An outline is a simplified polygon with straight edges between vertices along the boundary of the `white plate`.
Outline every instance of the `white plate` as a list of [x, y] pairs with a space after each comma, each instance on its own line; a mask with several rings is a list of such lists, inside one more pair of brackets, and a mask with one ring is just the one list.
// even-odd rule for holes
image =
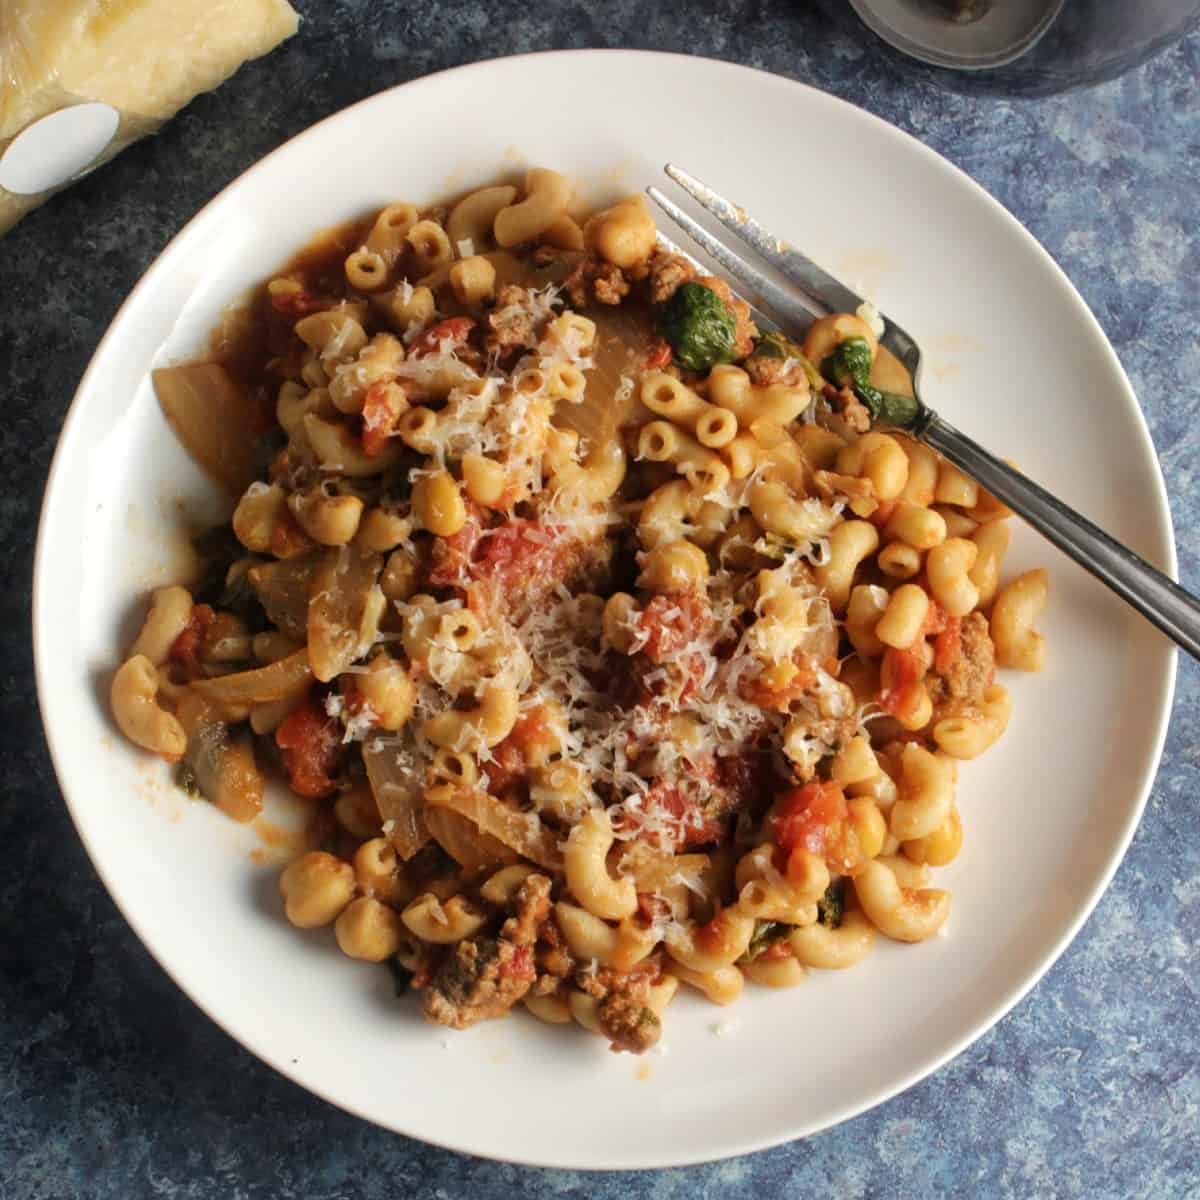
[[234, 1037], [281, 1072], [343, 1108], [420, 1139], [492, 1157], [566, 1167], [633, 1168], [697, 1162], [765, 1147], [837, 1123], [912, 1084], [978, 1037], [1026, 992], [1065, 947], [1112, 876], [1139, 817], [1161, 749], [1175, 657], [1158, 635], [1024, 528], [1017, 528], [1009, 571], [1047, 563], [1054, 573], [1046, 674], [1009, 678], [1017, 710], [1002, 746], [960, 772], [965, 851], [944, 874], [956, 896], [948, 935], [918, 948], [886, 944], [851, 972], [816, 974], [798, 992], [749, 991], [734, 1009], [717, 1009], [686, 995], [669, 1010], [663, 1052], [640, 1061], [608, 1053], [599, 1040], [518, 1018], [456, 1034], [420, 1023], [415, 1004], [393, 1001], [386, 972], [341, 958], [328, 931], [304, 937], [281, 920], [274, 868], [253, 864], [254, 834], [172, 792], [163, 769], [121, 744], [103, 702], [119, 648], [131, 638], [146, 590], [179, 568], [177, 501], [213, 499], [164, 423], [147, 379], [151, 367], [196, 352], [224, 306], [322, 227], [400, 197], [426, 201], [535, 161], [569, 171], [595, 200], [663, 181], [659, 166], [669, 157], [725, 191], [894, 314], [925, 346], [932, 405], [1166, 570], [1175, 569], [1168, 509], [1152, 446], [1129, 384], [1094, 318], [1048, 256], [995, 201], [933, 152], [867, 113], [796, 83], [722, 63], [656, 54], [585, 52], [494, 61], [424, 79], [370, 99], [322, 123], [266, 158], [209, 204], [173, 241], [120, 310], [81, 384], [53, 464], [39, 535], [34, 619], [40, 702], [61, 786], [94, 863], [133, 928], [181, 987]]

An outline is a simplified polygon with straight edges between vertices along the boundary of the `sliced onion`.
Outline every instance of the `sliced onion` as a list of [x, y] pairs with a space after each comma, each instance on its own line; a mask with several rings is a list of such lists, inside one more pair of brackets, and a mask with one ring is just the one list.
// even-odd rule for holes
[[456, 812], [472, 821], [483, 834], [493, 837], [522, 856], [549, 870], [560, 871], [563, 865], [562, 855], [558, 848], [558, 835], [542, 823], [536, 814], [519, 812], [485, 792], [453, 787], [437, 787], [428, 793], [429, 802]]
[[157, 369], [151, 375], [161, 408], [186, 449], [203, 469], [234, 496], [240, 496], [256, 477], [256, 440], [252, 433], [257, 416], [255, 403], [219, 363], [205, 363]]
[[211, 704], [226, 709], [242, 709], [250, 706], [282, 700], [295, 695], [307, 685], [313, 674], [306, 649], [301, 649], [286, 657], [261, 668], [212, 678], [195, 680], [190, 686], [197, 694]]
[[468, 872], [518, 862], [519, 855], [496, 838], [482, 832], [474, 822], [458, 813], [442, 807], [425, 807], [424, 814], [426, 825], [434, 838], [450, 856]]
[[315, 676], [324, 683], [332, 680], [365, 651], [373, 640], [379, 613], [371, 614], [378, 578], [383, 566], [383, 556], [377, 553], [365, 553], [354, 546], [343, 546], [326, 552], [312, 577], [307, 619], [308, 654]]
[[259, 563], [249, 569], [247, 576], [271, 622], [291, 638], [302, 642], [306, 639], [310, 590], [314, 574], [324, 560], [325, 551], [316, 551], [288, 559]]
[[401, 858], [407, 861], [429, 841], [430, 835], [422, 810], [422, 780], [410, 766], [401, 764], [401, 742], [377, 738], [365, 742], [362, 755], [368, 778], [387, 836]]
[[253, 746], [247, 735], [231, 739], [228, 726], [220, 720], [217, 711], [203, 697], [193, 693], [186, 693], [181, 699], [176, 713], [189, 738], [183, 759], [194, 774], [196, 785], [201, 794], [235, 821], [247, 824], [262, 811], [264, 782], [255, 762]]

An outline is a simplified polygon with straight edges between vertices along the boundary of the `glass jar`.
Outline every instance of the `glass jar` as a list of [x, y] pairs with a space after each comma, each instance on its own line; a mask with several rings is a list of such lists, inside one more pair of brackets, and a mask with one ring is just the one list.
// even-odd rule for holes
[[870, 40], [880, 53], [939, 84], [961, 92], [1025, 96], [1046, 95], [1111, 79], [1144, 62], [1200, 25], [1200, 0], [818, 0], [836, 23], [856, 37]]

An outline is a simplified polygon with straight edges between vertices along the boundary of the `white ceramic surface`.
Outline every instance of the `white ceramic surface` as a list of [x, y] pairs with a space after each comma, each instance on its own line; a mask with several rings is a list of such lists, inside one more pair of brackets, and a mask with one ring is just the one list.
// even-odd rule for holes
[[[921, 339], [928, 355], [927, 399], [954, 422], [1040, 480], [1165, 570], [1175, 569], [1168, 510], [1151, 443], [1131, 390], [1095, 319], [1047, 255], [995, 201], [931, 150], [856, 108], [792, 82], [718, 62], [633, 52], [584, 52], [488, 62], [414, 82], [339, 113], [273, 153], [218, 196], [173, 241], [123, 306], [84, 377], [62, 436], [45, 501], [36, 566], [35, 635], [41, 707], [62, 789], [93, 861], [133, 928], [181, 987], [233, 1036], [287, 1076], [343, 1108], [415, 1137], [483, 1155], [542, 1164], [605, 1168], [682, 1164], [743, 1152], [814, 1132], [879, 1102], [935, 1069], [993, 1024], [1052, 963], [1096, 903], [1134, 831], [1158, 760], [1173, 681], [1174, 654], [1156, 633], [1028, 531], [1017, 527], [1009, 570], [1050, 565], [1049, 667], [1041, 677], [1008, 676], [1017, 711], [1001, 747], [961, 771], [960, 800], [967, 846], [941, 877], [956, 893], [948, 934], [918, 948], [885, 944], [851, 972], [816, 974], [797, 992], [748, 991], [735, 1009], [716, 1009], [686, 994], [668, 1011], [663, 1051], [637, 1062], [576, 1031], [545, 1028], [522, 1016], [457, 1034], [421, 1023], [414, 1003], [394, 1001], [387, 972], [342, 958], [328, 930], [303, 936], [284, 922], [274, 887], [278, 866], [252, 862], [256, 836], [171, 790], [166, 770], [121, 743], [102, 702], [120, 649], [134, 632], [146, 590], [180, 568], [179, 500], [214, 508], [212, 494], [164, 424], [147, 378], [151, 367], [196, 353], [224, 306], [320, 228], [400, 197], [423, 202], [535, 162], [571, 172], [592, 200], [664, 182], [659, 167], [669, 157], [719, 188], [865, 292]], [[815, 186], [813, 162], [832, 180], [856, 177], [865, 162], [883, 187]], [[796, 152], [779, 153], [782, 127]]]

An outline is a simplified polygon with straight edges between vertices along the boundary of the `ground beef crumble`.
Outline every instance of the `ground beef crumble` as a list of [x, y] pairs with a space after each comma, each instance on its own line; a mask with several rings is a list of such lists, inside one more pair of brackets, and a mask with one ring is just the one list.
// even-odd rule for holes
[[628, 972], [618, 972], [605, 968], [594, 971], [582, 969], [576, 973], [576, 985], [581, 991], [597, 1000], [597, 1016], [604, 1033], [611, 1039], [610, 1050], [642, 1053], [656, 1043], [661, 1035], [661, 1021], [649, 1006], [650, 989], [661, 973], [660, 963], [653, 956]]
[[538, 342], [538, 332], [531, 311], [529, 289], [512, 284], [506, 284], [498, 291], [495, 310], [488, 317], [489, 328], [485, 343], [488, 351], [503, 354], [516, 349], [532, 349]]
[[630, 292], [631, 286], [623, 271], [619, 268], [594, 255], [589, 255], [580, 261], [563, 282], [563, 289], [569, 298], [572, 308], [580, 309], [587, 307], [593, 300], [598, 303], [611, 306], [619, 305]]
[[994, 646], [989, 631], [987, 618], [981, 613], [973, 612], [962, 620], [960, 635], [960, 652], [952, 666], [943, 673], [932, 671], [926, 678], [926, 686], [933, 705], [933, 722], [978, 710], [988, 687], [994, 682], [995, 672]]
[[538, 929], [549, 913], [551, 881], [546, 875], [533, 874], [526, 879], [517, 894], [515, 914], [504, 922], [498, 938], [479, 936], [460, 941], [442, 963], [424, 995], [423, 1010], [427, 1019], [456, 1029], [465, 1029], [480, 1021], [503, 1015], [528, 992], [536, 974], [533, 959], [533, 948]]
[[806, 375], [802, 364], [795, 358], [784, 358], [762, 354], [753, 354], [741, 364], [749, 375], [753, 384], [757, 386], [769, 386], [774, 385], [797, 386], [806, 380]]
[[552, 914], [540, 927], [538, 933], [538, 947], [535, 958], [538, 975], [532, 989], [537, 995], [545, 995], [557, 992], [574, 971], [576, 963]]
[[666, 303], [682, 284], [693, 281], [696, 277], [696, 271], [691, 262], [681, 255], [668, 252], [660, 248], [655, 250], [648, 264], [649, 296], [652, 303], [657, 304]]
[[848, 386], [839, 390], [830, 384], [825, 384], [823, 395], [833, 411], [839, 413], [848, 426], [856, 432], [863, 433], [869, 431], [871, 424], [870, 412], [858, 399], [854, 392]]
[[836, 498], [859, 499], [868, 499], [874, 496], [874, 486], [868, 477], [851, 476], [825, 470], [818, 470], [813, 473], [813, 488], [822, 499], [831, 500]]
[[537, 938], [539, 930], [549, 914], [551, 885], [549, 877], [535, 873], [526, 878], [517, 893], [515, 914], [507, 919], [501, 929], [501, 938], [522, 946], [532, 946]]

